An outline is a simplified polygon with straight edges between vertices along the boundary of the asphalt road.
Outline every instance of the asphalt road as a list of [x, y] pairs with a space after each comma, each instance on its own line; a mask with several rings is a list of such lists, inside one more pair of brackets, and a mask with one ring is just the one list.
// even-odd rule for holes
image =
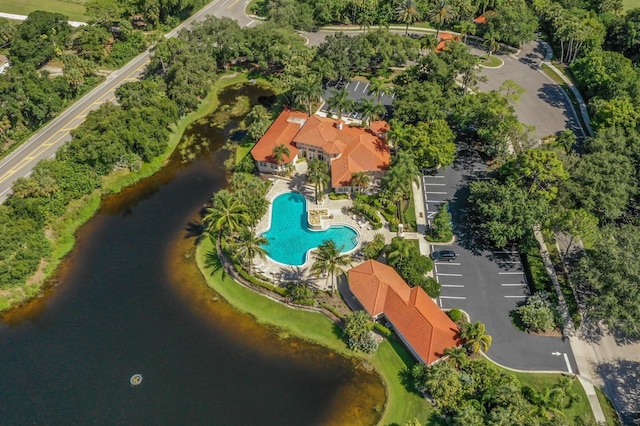
[[455, 164], [451, 167], [425, 174], [422, 178], [427, 218], [432, 218], [442, 203], [448, 200], [454, 225], [455, 243], [450, 245], [432, 245], [433, 250], [452, 249], [460, 256], [453, 262], [435, 262], [434, 272], [442, 287], [441, 296], [437, 301], [442, 308], [459, 308], [467, 312], [473, 321], [480, 321], [486, 325], [487, 331], [494, 339], [488, 354], [490, 358], [500, 364], [522, 370], [539, 370], [575, 372], [576, 365], [568, 339], [564, 341], [559, 337], [531, 335], [517, 330], [511, 323], [510, 312], [526, 299], [528, 289], [521, 260], [516, 250], [493, 250], [478, 243], [476, 230], [468, 213], [468, 186], [471, 181], [484, 178], [484, 164], [474, 151], [462, 146]]
[[[122, 68], [110, 74], [106, 80], [69, 107], [12, 153], [0, 161], [0, 203], [4, 201], [9, 194], [13, 183], [16, 179], [29, 175], [34, 167], [40, 160], [52, 157], [60, 146], [71, 139], [70, 132], [83, 122], [89, 112], [98, 108], [105, 102], [112, 102], [115, 98], [115, 91], [122, 83], [138, 80], [149, 60], [149, 49], [135, 58]], [[178, 27], [167, 34], [166, 37], [174, 37], [181, 29], [190, 27], [193, 23], [204, 19], [207, 15], [226, 16], [237, 20], [244, 26], [254, 25], [255, 21], [249, 18], [244, 14], [245, 0], [214, 0]]]

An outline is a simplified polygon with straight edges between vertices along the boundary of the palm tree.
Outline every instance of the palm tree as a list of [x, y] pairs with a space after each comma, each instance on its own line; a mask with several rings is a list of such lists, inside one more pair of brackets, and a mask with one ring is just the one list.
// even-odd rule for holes
[[488, 50], [488, 55], [490, 56], [499, 49], [500, 45], [498, 41], [499, 35], [495, 29], [492, 23], [489, 23], [488, 27], [488, 31], [485, 33], [483, 37], [485, 41], [485, 45], [487, 46]]
[[461, 22], [460, 23], [458, 27], [460, 34], [461, 35], [463, 39], [463, 43], [465, 43], [466, 45], [467, 39], [468, 34], [475, 35], [477, 29], [476, 24], [472, 21], [466, 20]]
[[492, 342], [492, 337], [486, 333], [486, 328], [484, 324], [477, 320], [474, 324], [468, 323], [464, 323], [461, 328], [460, 337], [465, 341], [464, 344], [465, 348], [473, 354], [480, 351], [487, 352]]
[[386, 88], [386, 82], [384, 78], [375, 77], [370, 79], [370, 82], [368, 88], [368, 93], [372, 95], [376, 96], [376, 100], [377, 104], [380, 104], [381, 95], [385, 92]]
[[432, 51], [437, 47], [438, 41], [436, 37], [432, 34], [426, 34], [420, 37], [420, 42], [421, 54], [423, 55], [427, 54], [424, 52], [428, 51], [430, 52]]
[[557, 383], [552, 387], [558, 390], [560, 402], [560, 408], [564, 407], [564, 402], [565, 398], [568, 398], [568, 403], [567, 407], [570, 407], [574, 402], [578, 402], [582, 399], [579, 394], [573, 391], [572, 384], [575, 378], [570, 376], [564, 376], [559, 380], [561, 381]]
[[278, 144], [273, 148], [272, 152], [272, 156], [273, 158], [276, 162], [278, 166], [278, 170], [280, 170], [284, 160], [285, 155], [289, 160], [290, 158], [290, 150], [286, 145], [282, 144]]
[[247, 207], [236, 197], [227, 190], [220, 190], [212, 197], [212, 207], [206, 209], [206, 214], [204, 218], [204, 222], [208, 233], [218, 232], [218, 238], [222, 237], [223, 229], [230, 233], [234, 233], [241, 229], [242, 225], [251, 222], [247, 211]]
[[389, 120], [390, 128], [387, 134], [387, 140], [397, 151], [401, 146], [406, 140], [409, 134], [408, 128], [401, 122], [396, 119]]
[[554, 388], [546, 388], [539, 392], [528, 386], [523, 389], [523, 393], [528, 400], [533, 404], [532, 410], [532, 414], [541, 415], [549, 419], [549, 413], [556, 415], [564, 416], [560, 408], [561, 406], [561, 393], [560, 389]]
[[458, 369], [466, 364], [468, 360], [467, 354], [465, 348], [461, 346], [455, 346], [457, 347], [448, 348], [444, 350], [444, 355], [448, 357], [447, 360], [451, 365]]
[[371, 179], [368, 173], [364, 171], [361, 171], [352, 173], [351, 180], [351, 187], [357, 187], [358, 193], [362, 193], [362, 189], [366, 187], [370, 184]]
[[417, 21], [421, 18], [421, 14], [414, 0], [403, 0], [396, 8], [395, 12], [397, 17], [400, 22], [406, 23], [406, 29], [405, 34], [408, 35], [408, 29], [409, 25]]
[[403, 210], [402, 201], [410, 198], [412, 191], [412, 187], [413, 183], [419, 184], [421, 174], [415, 162], [413, 155], [407, 151], [398, 151], [395, 157], [394, 161], [385, 177], [385, 185], [392, 195], [394, 199], [398, 204], [398, 220], [403, 224]]
[[437, 24], [436, 40], [438, 39], [440, 30], [443, 24], [449, 22], [454, 18], [454, 14], [452, 10], [448, 7], [445, 0], [440, 0], [433, 11], [431, 17], [431, 21]]
[[408, 240], [404, 238], [400, 237], [394, 237], [386, 252], [386, 257], [389, 264], [393, 265], [400, 261], [410, 258], [413, 252], [414, 248], [413, 244]]
[[335, 281], [336, 274], [340, 272], [344, 272], [343, 267], [346, 266], [350, 266], [352, 262], [350, 256], [341, 254], [343, 247], [338, 248], [334, 240], [324, 240], [315, 252], [315, 261], [311, 268], [311, 272], [317, 277], [326, 272], [332, 280], [332, 291], [335, 292], [337, 287]]
[[354, 100], [349, 97], [349, 93], [346, 89], [342, 89], [338, 91], [334, 91], [332, 96], [326, 101], [328, 105], [330, 110], [336, 109], [338, 112], [338, 119], [341, 120], [343, 111], [353, 109], [355, 103]]
[[249, 227], [247, 227], [241, 232], [239, 240], [235, 247], [235, 256], [246, 266], [253, 266], [253, 259], [257, 256], [263, 260], [268, 253], [264, 246], [269, 242], [263, 235], [256, 235], [255, 230]]
[[311, 107], [313, 101], [318, 99], [323, 93], [321, 85], [319, 76], [315, 74], [309, 74], [304, 78], [300, 80], [294, 89], [294, 95], [303, 99], [306, 103], [308, 116], [312, 115]]
[[324, 186], [329, 180], [329, 176], [328, 174], [329, 170], [326, 162], [322, 160], [318, 159], [313, 159], [309, 161], [308, 166], [307, 178], [310, 183], [314, 184], [315, 190], [315, 197], [316, 205], [319, 201], [319, 191], [324, 190]]
[[386, 112], [385, 106], [376, 103], [371, 99], [364, 99], [359, 102], [357, 106], [357, 110], [362, 114], [363, 122], [367, 127], [371, 121], [373, 121], [378, 118]]

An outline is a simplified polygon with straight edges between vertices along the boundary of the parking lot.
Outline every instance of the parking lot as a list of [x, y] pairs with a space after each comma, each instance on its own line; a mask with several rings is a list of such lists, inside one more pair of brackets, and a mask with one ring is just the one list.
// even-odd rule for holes
[[[326, 102], [321, 106], [320, 112], [328, 116], [331, 114], [338, 114], [338, 110], [330, 110], [326, 101], [333, 96], [335, 92], [344, 89], [349, 92], [349, 97], [357, 103], [364, 99], [373, 99], [377, 101], [377, 97], [369, 93], [369, 83], [364, 81], [354, 80], [339, 80], [337, 81], [329, 81], [322, 86], [325, 91], [323, 98]], [[391, 94], [383, 93], [380, 97], [380, 103], [389, 110], [392, 104], [395, 94]], [[358, 120], [362, 120], [362, 114], [355, 110], [351, 111], [342, 111], [343, 118], [346, 118]]]
[[575, 361], [568, 341], [563, 341], [560, 336], [541, 336], [528, 334], [518, 330], [512, 325], [510, 314], [529, 294], [523, 265], [518, 252], [508, 249], [490, 249], [476, 243], [468, 212], [468, 185], [472, 180], [485, 178], [483, 171], [484, 166], [479, 160], [471, 161], [462, 154], [454, 166], [444, 169], [424, 171], [422, 178], [422, 188], [425, 200], [425, 209], [428, 221], [432, 222], [435, 215], [443, 203], [450, 202], [449, 210], [452, 216], [456, 240], [451, 244], [432, 244], [432, 250], [454, 250], [458, 255], [454, 261], [434, 261], [434, 273], [442, 288], [437, 302], [443, 309], [458, 308], [468, 313], [473, 321], [480, 321], [486, 325], [488, 333], [493, 337], [493, 343], [488, 355], [495, 361], [508, 367], [525, 370], [575, 371]]

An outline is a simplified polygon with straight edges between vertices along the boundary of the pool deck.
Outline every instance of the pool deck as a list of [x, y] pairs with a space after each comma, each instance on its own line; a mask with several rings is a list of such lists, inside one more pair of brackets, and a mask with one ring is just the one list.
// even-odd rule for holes
[[[352, 267], [364, 262], [362, 252], [362, 244], [373, 240], [376, 234], [383, 234], [386, 242], [390, 243], [397, 233], [389, 231], [389, 224], [385, 221], [382, 229], [374, 230], [367, 221], [358, 221], [359, 218], [347, 213], [353, 202], [349, 199], [345, 200], [332, 200], [325, 194], [324, 199], [320, 204], [316, 204], [314, 186], [306, 184], [306, 176], [302, 173], [290, 178], [275, 176], [269, 178], [273, 182], [266, 196], [271, 203], [278, 195], [294, 191], [302, 194], [307, 199], [307, 208], [323, 208], [328, 210], [328, 214], [333, 216], [333, 219], [323, 220], [324, 225], [348, 225], [359, 233], [360, 241], [351, 254], [353, 261]], [[269, 278], [276, 284], [282, 284], [289, 281], [306, 281], [319, 290], [329, 290], [330, 285], [325, 277], [314, 277], [309, 270], [313, 262], [312, 254], [304, 265], [296, 266], [284, 265], [274, 261], [268, 257], [264, 259], [256, 258], [254, 265], [256, 271]], [[271, 208], [268, 213], [260, 220], [256, 227], [256, 234], [265, 233], [270, 227], [271, 217]]]

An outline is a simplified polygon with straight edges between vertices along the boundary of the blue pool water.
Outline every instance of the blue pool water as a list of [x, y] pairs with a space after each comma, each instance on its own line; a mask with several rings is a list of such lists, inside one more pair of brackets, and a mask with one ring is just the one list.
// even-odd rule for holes
[[295, 266], [305, 264], [307, 250], [318, 247], [324, 240], [334, 240], [338, 248], [342, 248], [342, 252], [347, 252], [356, 247], [359, 237], [357, 233], [353, 228], [346, 226], [332, 226], [322, 231], [312, 231], [308, 229], [305, 198], [300, 193], [290, 192], [281, 195], [275, 198], [272, 204], [271, 228], [263, 235], [268, 239], [268, 244], [264, 246], [270, 258], [280, 263]]

